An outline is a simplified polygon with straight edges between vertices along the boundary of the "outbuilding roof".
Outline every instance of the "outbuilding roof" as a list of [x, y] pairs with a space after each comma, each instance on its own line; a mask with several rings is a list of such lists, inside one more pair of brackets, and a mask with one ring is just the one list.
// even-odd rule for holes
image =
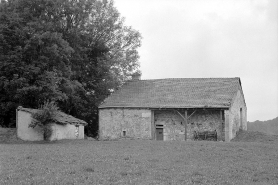
[[[85, 125], [83, 126], [87, 125], [87, 122], [84, 121], [67, 114], [66, 114], [63, 112], [59, 111], [54, 119], [54, 122], [60, 124], [64, 125], [68, 124], [77, 125]], [[37, 109], [32, 109], [28, 108], [18, 107], [18, 111], [19, 110], [31, 113], [32, 114], [37, 112], [41, 110]]]
[[124, 84], [120, 89], [116, 91], [107, 98], [104, 101], [98, 108], [115, 108], [119, 107], [126, 108], [195, 108], [209, 107], [214, 108], [227, 108], [231, 106], [231, 103], [236, 94], [241, 88], [240, 78], [236, 77], [237, 78], [174, 78], [166, 79], [144, 80], [131, 80]]

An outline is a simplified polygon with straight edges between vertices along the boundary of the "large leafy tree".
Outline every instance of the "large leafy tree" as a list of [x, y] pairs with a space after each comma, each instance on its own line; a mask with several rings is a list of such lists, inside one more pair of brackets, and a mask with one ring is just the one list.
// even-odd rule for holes
[[138, 31], [124, 25], [124, 20], [114, 6], [112, 1], [102, 0], [20, 0], [2, 0], [0, 4], [0, 123], [4, 126], [13, 126], [15, 115], [15, 108], [19, 105], [36, 108], [46, 100], [55, 100], [63, 111], [88, 122], [91, 130], [97, 130], [97, 106], [115, 89], [128, 79], [130, 74], [139, 69], [137, 49], [140, 45], [141, 36]]

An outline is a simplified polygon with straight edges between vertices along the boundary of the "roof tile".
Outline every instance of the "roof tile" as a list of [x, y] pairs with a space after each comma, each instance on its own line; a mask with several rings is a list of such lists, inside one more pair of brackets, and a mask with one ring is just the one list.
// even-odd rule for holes
[[173, 78], [169, 79], [144, 80], [130, 81], [126, 83], [118, 90], [109, 96], [99, 107], [100, 108], [129, 107], [148, 108], [174, 108], [207, 107], [229, 107], [232, 100], [239, 88], [240, 82], [239, 78]]
[[[64, 125], [67, 124], [78, 125], [82, 125], [86, 126], [88, 124], [85, 121], [81, 120], [70, 115], [66, 114], [63, 112], [59, 111], [54, 120], [55, 122], [56, 123]], [[32, 109], [28, 108], [18, 107], [19, 110], [31, 113], [32, 114], [36, 113], [37, 112], [42, 110], [36, 109]]]

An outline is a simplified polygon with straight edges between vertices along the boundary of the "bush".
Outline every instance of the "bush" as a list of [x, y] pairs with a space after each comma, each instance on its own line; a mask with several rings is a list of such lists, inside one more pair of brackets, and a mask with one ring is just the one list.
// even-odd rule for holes
[[50, 136], [51, 138], [52, 132], [51, 126], [50, 124], [54, 122], [58, 112], [59, 112], [59, 108], [55, 102], [51, 101], [47, 101], [38, 109], [40, 110], [32, 114], [32, 121], [29, 126], [33, 128], [37, 126], [42, 127], [41, 131], [42, 131], [44, 136], [44, 140], [49, 140]]

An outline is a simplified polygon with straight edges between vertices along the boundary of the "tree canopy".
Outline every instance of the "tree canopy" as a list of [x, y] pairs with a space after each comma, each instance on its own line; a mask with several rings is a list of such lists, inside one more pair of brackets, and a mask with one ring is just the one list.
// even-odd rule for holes
[[97, 131], [97, 107], [112, 91], [116, 89], [128, 79], [131, 74], [139, 70], [139, 56], [137, 50], [140, 45], [141, 37], [139, 32], [124, 24], [124, 20], [116, 9], [112, 0], [8, 0], [0, 2], [0, 125], [7, 127], [15, 126], [15, 110], [18, 105], [37, 109], [44, 101], [56, 101], [61, 110], [89, 123], [89, 131]]

